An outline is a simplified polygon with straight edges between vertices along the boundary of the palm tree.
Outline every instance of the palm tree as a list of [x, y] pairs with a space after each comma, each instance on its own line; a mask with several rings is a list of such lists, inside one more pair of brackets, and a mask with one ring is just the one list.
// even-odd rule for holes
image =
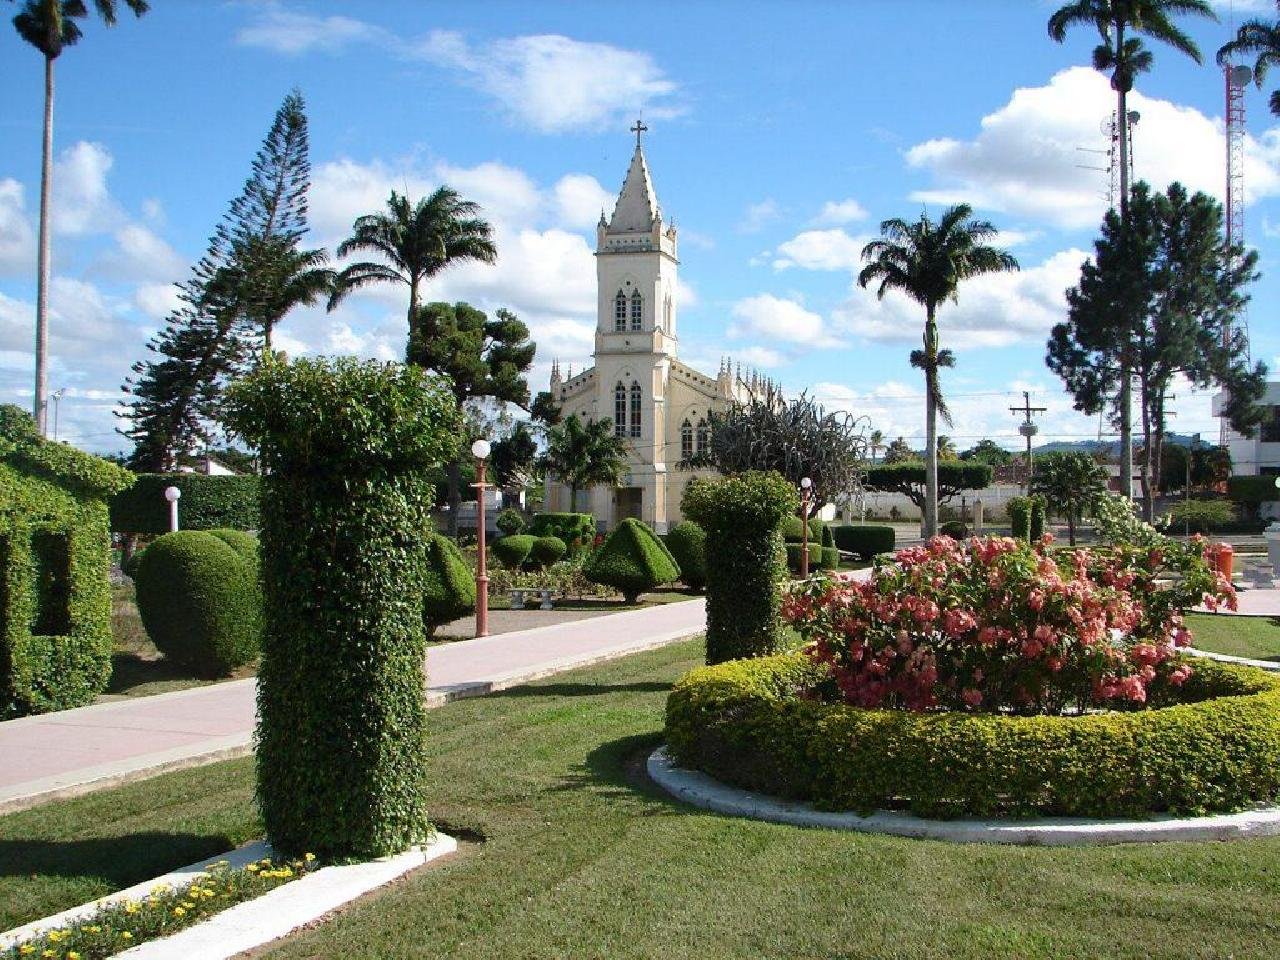
[[616, 436], [612, 422], [607, 419], [583, 423], [576, 415], [571, 415], [547, 431], [547, 448], [542, 460], [543, 469], [570, 488], [570, 511], [576, 509], [577, 491], [602, 484], [617, 486], [626, 470], [626, 448], [623, 440]]
[[885, 447], [883, 431], [876, 429], [871, 432], [868, 441], [868, 447], [871, 454], [871, 460], [875, 462], [878, 452]]
[[1030, 492], [1044, 497], [1050, 509], [1064, 516], [1067, 522], [1070, 546], [1076, 544], [1076, 524], [1088, 510], [1092, 509], [1107, 490], [1108, 476], [1106, 469], [1095, 461], [1089, 454], [1081, 452], [1049, 453], [1036, 459], [1030, 485]]
[[350, 291], [378, 282], [403, 283], [409, 287], [408, 317], [411, 330], [417, 313], [420, 284], [454, 262], [469, 260], [492, 263], [498, 258], [490, 224], [479, 217], [480, 205], [464, 199], [449, 186], [442, 186], [416, 204], [393, 191], [387, 203], [387, 212], [364, 215], [354, 221], [352, 235], [337, 247], [338, 258], [344, 258], [359, 250], [379, 254], [387, 263], [363, 261], [348, 265], [338, 275], [327, 307], [331, 312]]
[[[1093, 67], [1101, 72], [1109, 72], [1112, 88], [1117, 96], [1116, 117], [1117, 146], [1120, 159], [1120, 214], [1122, 222], [1127, 222], [1129, 201], [1129, 159], [1127, 94], [1133, 89], [1137, 75], [1151, 70], [1153, 56], [1140, 37], [1126, 34], [1142, 34], [1170, 45], [1200, 63], [1202, 55], [1193, 40], [1173, 23], [1172, 15], [1191, 14], [1217, 19], [1207, 0], [1074, 0], [1059, 8], [1048, 20], [1048, 34], [1054, 40], [1062, 44], [1070, 27], [1082, 24], [1095, 27], [1102, 41], [1093, 51]], [[1121, 490], [1126, 497], [1132, 497], [1132, 481], [1131, 358], [1122, 356], [1120, 375]]]
[[[53, 64], [66, 47], [76, 45], [83, 35], [77, 20], [89, 16], [84, 0], [25, 0], [13, 22], [18, 34], [41, 53], [45, 60], [45, 88], [39, 229], [35, 352], [36, 356], [34, 414], [42, 436], [47, 430], [48, 295], [50, 283], [51, 246], [49, 217], [52, 174], [54, 82]], [[94, 0], [94, 7], [107, 27], [116, 24], [117, 0]], [[124, 0], [125, 5], [139, 18], [149, 10], [148, 0]]]
[[939, 435], [937, 439], [937, 454], [939, 460], [954, 460], [958, 459], [958, 452], [955, 444], [951, 437], [946, 435]]
[[914, 224], [895, 218], [880, 223], [881, 238], [865, 245], [861, 257], [867, 264], [858, 275], [858, 284], [864, 288], [876, 281], [878, 299], [891, 290], [898, 290], [925, 307], [926, 316], [922, 350], [911, 351], [910, 364], [924, 371], [926, 383], [926, 478], [925, 535], [931, 537], [937, 533], [938, 479], [937, 417], [940, 413], [949, 425], [951, 418], [940, 389], [939, 368], [954, 366], [954, 357], [950, 350], [940, 350], [936, 314], [943, 300], [956, 300], [959, 283], [967, 278], [987, 273], [1019, 269], [1015, 257], [986, 243], [998, 232], [989, 221], [971, 219], [972, 209], [966, 203], [950, 207], [935, 224], [925, 212]]
[[[1217, 62], [1224, 67], [1233, 61], [1237, 55], [1256, 54], [1252, 77], [1259, 89], [1263, 86], [1269, 68], [1280, 63], [1280, 20], [1272, 24], [1256, 18], [1241, 23], [1235, 38], [1220, 48], [1217, 54]], [[1273, 91], [1269, 99], [1270, 111], [1280, 117], [1280, 90]]]

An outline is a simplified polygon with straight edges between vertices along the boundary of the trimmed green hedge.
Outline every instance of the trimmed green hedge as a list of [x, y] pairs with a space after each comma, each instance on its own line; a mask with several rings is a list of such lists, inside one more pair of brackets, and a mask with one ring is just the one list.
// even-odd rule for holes
[[612, 587], [620, 591], [628, 603], [634, 603], [640, 594], [679, 579], [681, 570], [670, 551], [648, 526], [632, 517], [622, 521], [606, 538], [584, 565], [583, 572], [589, 581]]
[[521, 534], [504, 537], [494, 542], [491, 549], [496, 557], [509, 569], [515, 570], [520, 568], [528, 559], [533, 548], [536, 538], [528, 534]]
[[[788, 570], [795, 573], [800, 571], [802, 556], [805, 552], [805, 544], [797, 542], [786, 542], [785, 546]], [[807, 548], [808, 558], [808, 565], [811, 572], [821, 567], [823, 556], [823, 549], [820, 542], [810, 541]]]
[[839, 548], [832, 546], [823, 546], [821, 550], [821, 556], [820, 569], [833, 570], [837, 569], [840, 564], [840, 557]]
[[673, 757], [683, 767], [702, 770], [727, 783], [835, 810], [902, 808], [924, 817], [1053, 815], [1099, 817], [1234, 810], [1280, 796], [1280, 677], [1258, 670], [1196, 659], [1191, 679], [1176, 693], [1182, 702], [1156, 709], [1062, 717], [873, 710], [809, 699], [800, 695], [823, 681], [823, 672], [801, 653], [695, 669], [678, 681], [667, 701], [666, 735]]
[[700, 591], [706, 587], [706, 532], [693, 521], [684, 520], [669, 531], [665, 541], [680, 569], [680, 580], [691, 590]]
[[163, 491], [169, 486], [176, 486], [182, 494], [179, 500], [179, 527], [183, 530], [206, 530], [217, 529], [256, 530], [260, 525], [259, 495], [261, 478], [252, 475], [240, 476], [176, 473], [172, 474], [142, 474], [129, 489], [115, 495], [110, 502], [111, 532], [150, 535], [169, 533], [169, 506]]
[[896, 534], [893, 526], [883, 525], [843, 525], [832, 528], [837, 549], [854, 554], [864, 560], [871, 560], [875, 555], [894, 552]]
[[423, 594], [423, 620], [428, 636], [432, 636], [438, 627], [464, 616], [474, 610], [476, 601], [475, 575], [468, 566], [453, 539], [433, 533], [427, 539], [426, 571]]
[[535, 538], [529, 554], [529, 561], [538, 568], [546, 568], [562, 559], [568, 550], [564, 541], [554, 536], [543, 536]]
[[138, 611], [149, 638], [166, 659], [207, 679], [224, 676], [260, 655], [263, 609], [256, 541], [235, 531], [182, 531], [159, 536], [142, 554], [134, 573]]
[[569, 554], [573, 555], [592, 546], [597, 532], [596, 520], [591, 514], [563, 512], [557, 512], [536, 514], [530, 522], [526, 532], [535, 537], [556, 536], [566, 544]]
[[948, 521], [940, 525], [939, 530], [940, 534], [959, 540], [967, 538], [969, 533], [968, 528], [962, 521], [955, 520]]
[[1005, 506], [1011, 521], [1011, 534], [1014, 538], [1026, 540], [1033, 543], [1039, 540], [1044, 533], [1045, 519], [1045, 501], [1040, 495], [1033, 495], [1028, 497], [1022, 496], [1011, 498]]

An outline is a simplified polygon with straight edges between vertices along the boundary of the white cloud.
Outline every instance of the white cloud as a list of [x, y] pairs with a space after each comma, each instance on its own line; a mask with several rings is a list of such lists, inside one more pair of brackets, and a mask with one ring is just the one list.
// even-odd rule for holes
[[107, 176], [113, 164], [113, 158], [105, 146], [81, 140], [66, 149], [57, 158], [53, 169], [52, 222], [55, 230], [63, 234], [80, 235], [111, 230], [121, 222], [124, 216], [110, 195], [107, 185]]
[[781, 208], [774, 199], [770, 198], [753, 204], [749, 205], [738, 228], [741, 233], [758, 233], [768, 224], [778, 219], [781, 215]]
[[866, 219], [869, 215], [867, 211], [857, 200], [851, 198], [840, 201], [830, 201], [826, 202], [814, 222], [823, 225], [841, 225]]
[[163, 320], [182, 305], [177, 287], [171, 283], [143, 283], [136, 287], [134, 293], [134, 304], [147, 316], [157, 320]]
[[[1078, 280], [1080, 266], [1087, 257], [1086, 251], [1073, 248], [1059, 252], [1038, 265], [1019, 272], [981, 275], [962, 284], [957, 302], [942, 305], [938, 319], [943, 347], [961, 350], [974, 347], [1004, 346], [1021, 341], [1043, 341], [1053, 324], [1065, 318], [1065, 290]], [[877, 300], [874, 287], [863, 289], [853, 285], [850, 299], [834, 312], [835, 328], [877, 342], [918, 343], [923, 325], [922, 307], [899, 292], [889, 290], [883, 300]]]
[[680, 309], [686, 309], [694, 307], [699, 303], [699, 297], [695, 288], [682, 277], [677, 277], [676, 286], [676, 292], [677, 302]]
[[92, 272], [116, 281], [176, 281], [185, 274], [188, 264], [172, 247], [148, 228], [138, 223], [128, 223], [115, 232], [116, 247], [103, 253], [93, 265]]
[[261, 48], [287, 55], [297, 55], [314, 51], [336, 53], [353, 43], [378, 41], [389, 36], [386, 32], [361, 21], [342, 16], [317, 17], [299, 13], [272, 6], [259, 11], [254, 21], [236, 33], [236, 42], [241, 45]]
[[558, 215], [566, 226], [578, 229], [594, 228], [603, 210], [607, 214], [617, 199], [593, 177], [585, 174], [568, 174], [561, 178], [553, 188], [554, 198]]
[[827, 348], [841, 345], [839, 339], [829, 334], [822, 316], [808, 310], [794, 300], [780, 298], [770, 294], [762, 294], [740, 300], [732, 306], [730, 313], [733, 320], [728, 329], [728, 336], [737, 339], [757, 337], [803, 347]]
[[772, 264], [775, 270], [783, 270], [793, 267], [810, 270], [833, 271], [858, 269], [861, 263], [861, 252], [870, 237], [852, 237], [842, 229], [807, 230], [777, 247]]
[[28, 271], [33, 268], [35, 261], [35, 232], [25, 210], [24, 193], [22, 184], [11, 178], [0, 179], [0, 273], [15, 273]]
[[[937, 205], [965, 201], [979, 207], [1043, 220], [1065, 228], [1095, 227], [1105, 210], [1106, 174], [1082, 168], [1079, 147], [1104, 149], [1107, 145], [1099, 126], [1114, 109], [1114, 94], [1106, 77], [1087, 67], [1074, 67], [1057, 73], [1046, 86], [1017, 88], [1006, 105], [982, 118], [980, 130], [972, 140], [940, 138], [914, 145], [906, 154], [909, 165], [932, 173], [938, 186], [914, 193], [912, 198]], [[1225, 146], [1221, 119], [1208, 117], [1197, 110], [1135, 91], [1129, 98], [1130, 109], [1142, 114], [1134, 133], [1135, 176], [1162, 190], [1176, 179], [1189, 188], [1220, 197], [1223, 187], [1222, 165]], [[1245, 177], [1247, 201], [1280, 193], [1280, 128], [1272, 127], [1257, 137], [1245, 137]]]
[[740, 361], [754, 367], [774, 368], [785, 365], [789, 359], [787, 355], [777, 350], [757, 345], [736, 348], [732, 356], [734, 361]]

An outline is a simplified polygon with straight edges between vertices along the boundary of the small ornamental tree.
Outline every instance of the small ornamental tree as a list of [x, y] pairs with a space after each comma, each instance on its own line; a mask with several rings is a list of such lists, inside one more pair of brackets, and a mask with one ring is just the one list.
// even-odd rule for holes
[[708, 664], [775, 653], [782, 647], [781, 582], [786, 574], [781, 524], [799, 508], [799, 498], [794, 486], [776, 472], [749, 472], [720, 479], [695, 479], [685, 488], [681, 512], [704, 529], [707, 535], [707, 660]]
[[622, 521], [606, 538], [598, 550], [592, 554], [582, 570], [589, 581], [615, 588], [622, 593], [627, 603], [634, 603], [640, 594], [663, 584], [674, 582], [680, 577], [680, 569], [668, 548], [644, 523], [632, 517]]
[[[926, 465], [918, 461], [903, 461], [872, 466], [867, 470], [864, 485], [868, 490], [903, 494], [923, 513], [927, 498]], [[990, 485], [994, 473], [990, 465], [979, 460], [941, 462], [937, 466], [938, 504], [945, 504], [964, 491], [984, 489]]]
[[437, 533], [427, 538], [427, 569], [423, 598], [423, 618], [428, 638], [432, 636], [437, 628], [466, 615], [475, 608], [476, 589], [474, 576], [454, 541]]
[[264, 611], [263, 653], [259, 675], [257, 744], [258, 796], [269, 842], [282, 857], [310, 852], [326, 857], [378, 857], [401, 851], [430, 834], [424, 801], [425, 739], [423, 596], [428, 574], [426, 537], [432, 503], [431, 470], [454, 457], [464, 426], [448, 386], [417, 368], [340, 358], [284, 362], [268, 357], [257, 371], [227, 392], [232, 428], [261, 450], [264, 462], [261, 540]]
[[1063, 452], [1044, 455], [1036, 459], [1031, 484], [1032, 491], [1044, 498], [1047, 508], [1063, 516], [1068, 526], [1069, 542], [1073, 547], [1076, 542], [1076, 524], [1107, 490], [1108, 476], [1105, 468], [1084, 452]]

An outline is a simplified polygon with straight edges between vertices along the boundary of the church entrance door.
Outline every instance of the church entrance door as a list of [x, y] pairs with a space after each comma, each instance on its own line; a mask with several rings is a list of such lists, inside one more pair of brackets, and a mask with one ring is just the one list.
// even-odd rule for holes
[[642, 519], [642, 487], [624, 487], [616, 489], [614, 497], [614, 516], [615, 526], [623, 520], [630, 518]]

